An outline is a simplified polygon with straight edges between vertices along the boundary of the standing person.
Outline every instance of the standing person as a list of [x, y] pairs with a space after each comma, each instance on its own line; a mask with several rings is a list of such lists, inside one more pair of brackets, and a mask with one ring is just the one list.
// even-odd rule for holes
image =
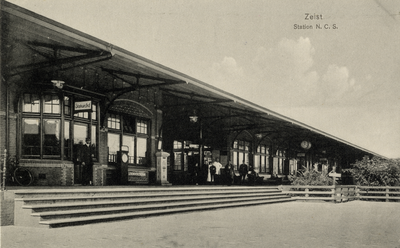
[[240, 177], [240, 182], [242, 185], [245, 181], [246, 176], [248, 172], [248, 166], [246, 165], [244, 159], [243, 162], [239, 167]]
[[216, 168], [216, 174], [220, 175], [220, 170], [223, 166], [222, 165], [219, 161], [219, 158], [216, 158], [214, 162], [213, 163], [213, 164]]
[[[214, 166], [215, 166], [216, 169], [215, 174], [216, 175], [220, 176], [220, 169], [222, 168], [222, 164], [219, 162], [219, 158], [217, 157], [212, 164]], [[216, 178], [218, 179], [216, 183], [219, 183], [219, 180], [222, 178], [218, 177]]]
[[232, 185], [234, 178], [234, 170], [232, 165], [229, 161], [228, 163], [225, 167], [225, 174], [227, 182], [228, 187], [229, 186]]
[[92, 185], [92, 172], [93, 164], [91, 151], [90, 146], [90, 138], [86, 138], [86, 142], [82, 145], [78, 151], [77, 158], [77, 162], [81, 164], [82, 172], [82, 185]]
[[248, 183], [252, 185], [255, 185], [256, 179], [257, 174], [256, 173], [254, 169], [254, 166], [250, 164], [249, 166], [248, 175], [247, 174], [248, 179]]
[[210, 168], [209, 166], [210, 177], [210, 181], [211, 183], [215, 183], [215, 180], [216, 168], [214, 164], [211, 164]]

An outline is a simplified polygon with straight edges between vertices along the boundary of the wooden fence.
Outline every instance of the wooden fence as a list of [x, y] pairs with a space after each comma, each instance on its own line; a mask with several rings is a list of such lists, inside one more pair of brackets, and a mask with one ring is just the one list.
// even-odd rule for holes
[[346, 185], [324, 186], [305, 186], [285, 185], [281, 186], [282, 191], [290, 196], [294, 199], [301, 201], [328, 201], [337, 203], [346, 202], [354, 200], [384, 201], [388, 202], [391, 201], [400, 202], [400, 187], [382, 187], [364, 186]]
[[374, 186], [357, 186], [357, 198], [361, 200], [377, 201], [396, 202], [400, 202], [400, 187], [392, 187], [386, 186], [380, 187]]

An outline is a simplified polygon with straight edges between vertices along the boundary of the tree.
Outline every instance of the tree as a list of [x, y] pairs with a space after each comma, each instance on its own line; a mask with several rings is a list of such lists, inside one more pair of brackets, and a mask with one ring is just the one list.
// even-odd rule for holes
[[396, 186], [400, 185], [400, 160], [388, 159], [384, 159], [377, 157], [370, 158], [366, 156], [361, 161], [357, 161], [351, 165], [351, 169], [347, 169], [343, 170], [343, 173], [349, 173], [353, 177], [356, 184], [363, 186]]

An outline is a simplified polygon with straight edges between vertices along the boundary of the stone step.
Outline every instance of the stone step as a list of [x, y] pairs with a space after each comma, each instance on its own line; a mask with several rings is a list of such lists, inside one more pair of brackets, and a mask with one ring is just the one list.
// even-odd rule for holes
[[130, 199], [110, 201], [92, 201], [78, 202], [55, 202], [51, 204], [23, 205], [22, 208], [25, 209], [30, 209], [35, 212], [56, 211], [62, 211], [68, 209], [100, 208], [105, 207], [119, 206], [140, 205], [153, 204], [157, 203], [160, 204], [170, 202], [182, 202], [204, 200], [215, 199], [213, 200], [224, 199], [235, 199], [240, 198], [245, 199], [251, 197], [267, 197], [282, 196], [286, 196], [285, 194], [277, 192], [278, 193], [250, 194], [221, 195], [195, 196], [187, 195], [176, 197], [171, 197], [167, 196], [147, 199]]
[[191, 211], [199, 211], [212, 209], [273, 203], [292, 201], [290, 197], [276, 187], [231, 187], [227, 186], [207, 187], [197, 186], [193, 187], [149, 187], [141, 188], [137, 187], [109, 188], [95, 188], [91, 187], [78, 189], [62, 189], [28, 190], [20, 191], [16, 193], [14, 217], [14, 224], [18, 226], [45, 227], [56, 227], [127, 219]]
[[247, 206], [264, 204], [281, 203], [285, 202], [294, 201], [290, 198], [284, 198], [280, 199], [272, 199], [251, 201], [237, 202], [233, 203], [208, 205], [204, 206], [182, 207], [170, 209], [158, 210], [144, 211], [129, 213], [124, 213], [101, 215], [97, 215], [93, 216], [72, 218], [62, 219], [56, 219], [39, 221], [39, 225], [46, 226], [52, 228], [58, 227], [80, 225], [96, 223], [114, 221], [131, 219], [145, 217], [156, 216], [170, 214], [181, 213], [193, 211], [201, 211], [232, 207], [240, 207]]
[[70, 218], [87, 216], [100, 215], [104, 215], [112, 213], [119, 213], [134, 212], [154, 210], [159, 210], [175, 208], [181, 207], [198, 206], [203, 206], [215, 204], [225, 204], [237, 202], [252, 201], [268, 200], [279, 199], [287, 199], [288, 197], [280, 195], [281, 196], [263, 196], [247, 198], [223, 199], [217, 200], [208, 200], [185, 202], [175, 202], [171, 203], [155, 204], [127, 206], [122, 207], [118, 206], [105, 208], [95, 208], [97, 209], [90, 208], [74, 210], [56, 211], [43, 212], [33, 213], [31, 215], [36, 217], [40, 217], [41, 220], [52, 219]]
[[157, 198], [162, 197], [170, 197], [170, 198], [186, 196], [224, 196], [226, 197], [231, 196], [233, 197], [238, 194], [242, 196], [256, 194], [275, 194], [281, 192], [277, 190], [267, 190], [255, 190], [237, 191], [237, 190], [226, 192], [217, 191], [215, 192], [208, 191], [190, 192], [167, 192], [146, 194], [140, 193], [142, 194], [128, 194], [106, 195], [79, 196], [48, 197], [21, 198], [17, 198], [14, 200], [24, 202], [24, 205], [33, 205], [53, 203], [72, 202], [102, 201], [107, 200], [137, 199]]
[[252, 190], [250, 191], [275, 191], [279, 189], [276, 187], [269, 187], [265, 186], [261, 187], [231, 186], [215, 186], [217, 187], [209, 186], [179, 187], [138, 187], [134, 187], [112, 188], [98, 188], [94, 187], [59, 189], [49, 189], [19, 190], [15, 191], [15, 198], [34, 198], [57, 197], [80, 196], [93, 196], [118, 195], [123, 194], [127, 195], [134, 194], [155, 194], [177, 192], [183, 193], [194, 192], [210, 192], [214, 193], [219, 192], [229, 192], [233, 190], [241, 192]]

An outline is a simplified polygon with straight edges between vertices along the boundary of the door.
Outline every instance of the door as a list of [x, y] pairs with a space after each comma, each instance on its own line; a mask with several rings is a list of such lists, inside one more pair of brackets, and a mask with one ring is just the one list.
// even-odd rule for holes
[[81, 163], [77, 161], [77, 155], [80, 148], [85, 144], [86, 138], [88, 138], [88, 133], [89, 127], [88, 129], [88, 124], [82, 123], [75, 123], [73, 127], [74, 141], [73, 145], [74, 151], [74, 184], [81, 184], [82, 182], [82, 175], [83, 175]]

